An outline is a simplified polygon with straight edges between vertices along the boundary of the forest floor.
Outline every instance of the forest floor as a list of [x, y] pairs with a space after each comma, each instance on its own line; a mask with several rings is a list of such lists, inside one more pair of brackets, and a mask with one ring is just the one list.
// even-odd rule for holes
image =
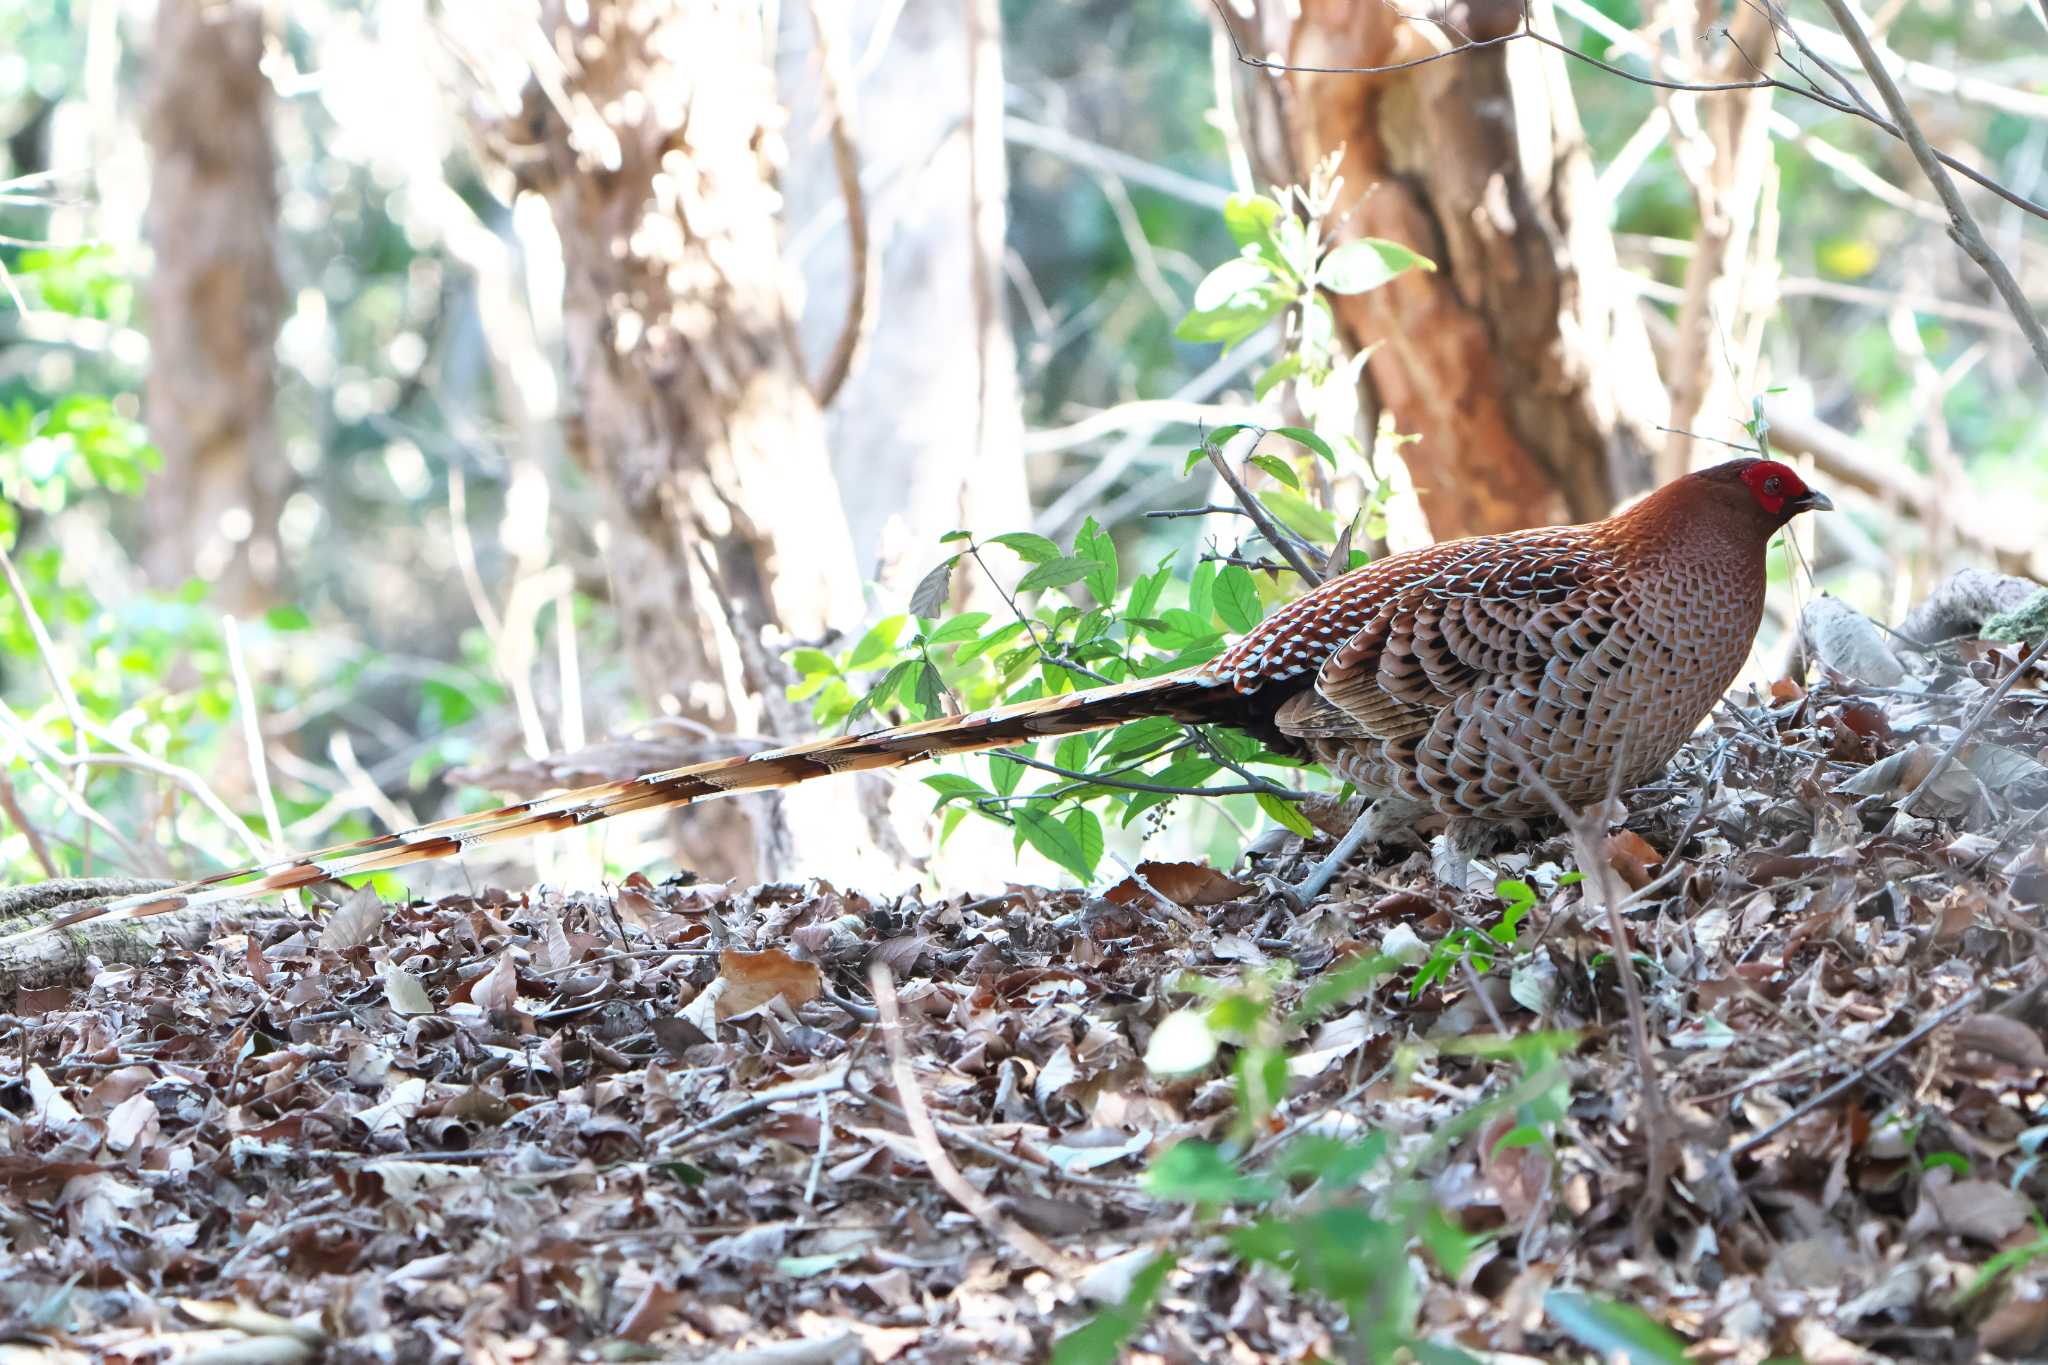
[[[2040, 1222], [2044, 995], [2042, 808], [2048, 797], [2048, 676], [2011, 677], [2021, 650], [1972, 641], [1897, 687], [1788, 684], [1720, 712], [1605, 847], [1642, 1002], [1638, 1043], [1604, 908], [1561, 834], [1494, 861], [1509, 890], [1445, 891], [1419, 848], [1355, 866], [1310, 907], [1193, 865], [1154, 865], [1105, 896], [1017, 887], [982, 897], [877, 902], [818, 883], [752, 889], [631, 882], [606, 895], [492, 891], [388, 908], [360, 895], [319, 921], [226, 922], [208, 943], [19, 990], [0, 1021], [0, 1362], [681, 1359], [769, 1362], [1031, 1360], [1149, 1279], [1139, 1272], [1162, 1251], [1177, 1256], [1129, 1349], [1138, 1361], [1365, 1359], [1346, 1335], [1380, 1328], [1492, 1359], [1675, 1359], [1672, 1343], [1604, 1305], [1635, 1305], [1708, 1360], [1959, 1360], [2038, 1353], [2048, 1330], [2048, 1236]], [[1196, 976], [1288, 1058], [1271, 1107], [1246, 1110], [1229, 1059], [1177, 1078], [1147, 1068], [1160, 1023], [1192, 1003]], [[1283, 1022], [1320, 980], [1384, 949], [1404, 965], [1316, 1007], [1294, 1037]], [[1177, 1142], [1237, 1140], [1235, 1162], [1166, 1179], [1143, 1173]], [[1391, 1255], [1343, 1263], [1392, 1227]], [[1924, 782], [1920, 818], [1896, 808]]]

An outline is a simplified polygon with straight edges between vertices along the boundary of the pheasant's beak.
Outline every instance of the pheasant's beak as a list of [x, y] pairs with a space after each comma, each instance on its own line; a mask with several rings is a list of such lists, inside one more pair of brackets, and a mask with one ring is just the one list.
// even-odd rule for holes
[[1794, 512], [1815, 511], [1834, 511], [1834, 505], [1827, 495], [1817, 490], [1810, 489], [1790, 501], [1789, 510]]

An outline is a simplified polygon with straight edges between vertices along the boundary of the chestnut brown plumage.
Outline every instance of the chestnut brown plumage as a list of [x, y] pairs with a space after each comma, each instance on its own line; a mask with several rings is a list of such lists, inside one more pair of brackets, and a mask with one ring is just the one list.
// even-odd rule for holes
[[132, 918], [300, 887], [351, 874], [387, 870], [619, 815], [1057, 735], [1102, 729], [1152, 715], [1240, 726], [1323, 762], [1377, 804], [1355, 834], [1379, 836], [1429, 812], [1449, 817], [1454, 831], [1549, 814], [1552, 799], [1583, 806], [1654, 777], [1736, 677], [1754, 640], [1765, 600], [1765, 552], [1771, 536], [1799, 512], [1831, 506], [1782, 463], [1744, 458], [1677, 479], [1604, 521], [1453, 541], [1383, 559], [1331, 580], [1274, 613], [1216, 660], [1194, 669], [1080, 693], [606, 783], [232, 873], [78, 913], [47, 928], [102, 918]]

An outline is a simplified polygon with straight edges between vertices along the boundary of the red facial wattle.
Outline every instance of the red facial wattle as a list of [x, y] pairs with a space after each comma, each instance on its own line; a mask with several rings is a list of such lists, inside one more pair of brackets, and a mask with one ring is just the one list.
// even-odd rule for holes
[[1760, 461], [1742, 471], [1741, 477], [1761, 507], [1772, 516], [1782, 515], [1788, 501], [1800, 498], [1808, 493], [1807, 487], [1791, 468], [1773, 461]]

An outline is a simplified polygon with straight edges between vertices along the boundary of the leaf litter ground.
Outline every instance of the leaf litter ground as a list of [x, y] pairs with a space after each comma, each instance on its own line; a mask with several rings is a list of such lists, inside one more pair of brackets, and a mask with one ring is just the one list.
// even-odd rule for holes
[[[357, 895], [319, 922], [225, 922], [212, 942], [135, 966], [87, 961], [67, 980], [18, 991], [0, 1027], [0, 1361], [705, 1359], [779, 1361], [1033, 1359], [1122, 1293], [1159, 1248], [1180, 1256], [1131, 1358], [1182, 1361], [1341, 1358], [1340, 1313], [1233, 1259], [1221, 1234], [1251, 1212], [1195, 1213], [1140, 1186], [1145, 1165], [1180, 1139], [1223, 1139], [1238, 1111], [1225, 1070], [1161, 1079], [1142, 1060], [1186, 973], [1225, 983], [1284, 962], [1283, 1004], [1343, 960], [1385, 949], [1409, 955], [1501, 920], [1498, 896], [1444, 891], [1419, 846], [1352, 868], [1312, 907], [1201, 867], [1157, 865], [1103, 897], [1022, 887], [972, 899], [875, 901], [819, 883], [753, 889], [631, 882], [605, 895], [488, 892], [389, 908]], [[1954, 1360], [2035, 1354], [2048, 1340], [2048, 1261], [2041, 1262], [2042, 901], [2048, 893], [2048, 689], [2030, 674], [1964, 733], [2022, 651], [1973, 641], [1901, 687], [1790, 684], [1720, 712], [1606, 846], [1626, 900], [1664, 1121], [1648, 1125], [1605, 916], [1587, 903], [1561, 835], [1493, 861], [1536, 893], [1509, 951], [1404, 971], [1290, 1044], [1289, 1087], [1259, 1146], [1289, 1131], [1375, 1132], [1414, 1150], [1515, 1079], [1507, 1063], [1438, 1046], [1478, 1034], [1574, 1029], [1569, 1110], [1543, 1143], [1504, 1145], [1496, 1122], [1450, 1144], [1421, 1170], [1433, 1200], [1482, 1245], [1452, 1280], [1414, 1256], [1423, 1336], [1500, 1359], [1593, 1359], [1554, 1316], [1557, 1289], [1643, 1307], [1709, 1360]], [[881, 1038], [867, 972], [878, 961], [894, 975], [914, 1096], [973, 1200], [942, 1190]], [[1297, 841], [1265, 853], [1258, 870], [1286, 873], [1306, 865]]]

